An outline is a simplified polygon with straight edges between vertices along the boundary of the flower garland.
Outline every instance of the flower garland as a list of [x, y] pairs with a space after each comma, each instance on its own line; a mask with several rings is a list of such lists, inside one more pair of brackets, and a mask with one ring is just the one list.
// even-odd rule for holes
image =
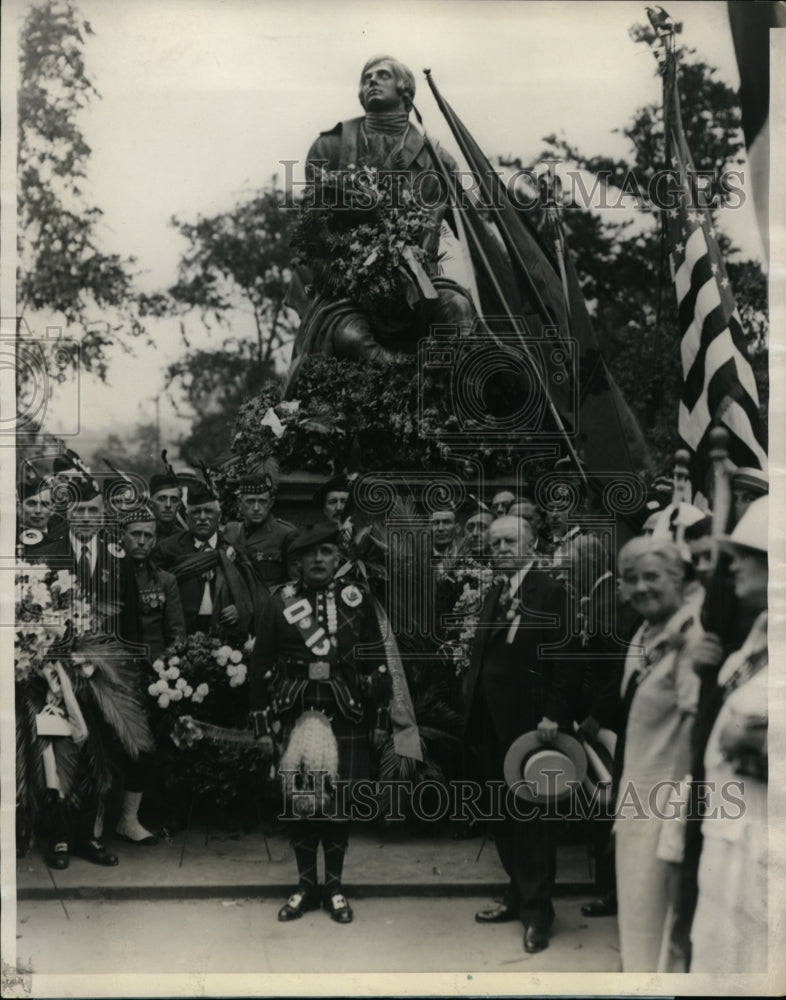
[[311, 197], [303, 198], [292, 241], [300, 262], [311, 268], [315, 290], [334, 298], [347, 297], [372, 312], [378, 312], [411, 297], [415, 271], [427, 261], [427, 255], [420, 245], [430, 219], [407, 189], [397, 190], [395, 200], [391, 196], [391, 187], [381, 181], [380, 172], [375, 169], [351, 165], [345, 170], [323, 171], [316, 177]]
[[450, 615], [453, 622], [448, 629], [448, 635], [442, 651], [452, 660], [456, 674], [459, 676], [466, 672], [469, 665], [469, 651], [479, 623], [481, 610], [489, 590], [502, 579], [489, 566], [469, 558], [458, 560], [440, 574], [441, 579], [450, 583], [460, 589]]

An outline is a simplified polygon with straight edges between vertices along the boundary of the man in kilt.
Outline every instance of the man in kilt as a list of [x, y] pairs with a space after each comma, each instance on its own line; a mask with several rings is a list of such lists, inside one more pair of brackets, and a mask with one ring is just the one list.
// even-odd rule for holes
[[[263, 751], [274, 753], [273, 734], [277, 729], [285, 750], [279, 763], [298, 871], [298, 887], [278, 913], [280, 921], [289, 921], [320, 905], [320, 889], [317, 874], [317, 852], [321, 841], [325, 858], [325, 880], [322, 903], [336, 922], [349, 924], [354, 916], [340, 885], [348, 836], [346, 798], [338, 794], [360, 779], [370, 778], [372, 749], [380, 747], [387, 737], [392, 686], [386, 665], [379, 624], [368, 594], [357, 583], [334, 580], [340, 561], [339, 526], [331, 521], [308, 528], [289, 545], [288, 556], [301, 579], [277, 589], [263, 611], [250, 664], [250, 702], [252, 722]], [[379, 644], [380, 654], [374, 658], [359, 658], [358, 647]]]

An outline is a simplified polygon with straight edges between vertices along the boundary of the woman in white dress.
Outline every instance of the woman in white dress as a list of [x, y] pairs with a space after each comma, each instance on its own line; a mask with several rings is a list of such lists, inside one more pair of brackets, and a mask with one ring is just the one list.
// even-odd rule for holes
[[[753, 502], [722, 546], [732, 553], [731, 571], [738, 600], [759, 613], [742, 647], [727, 658], [717, 676], [724, 698], [705, 750], [705, 777], [708, 783], [707, 812], [702, 822], [703, 841], [698, 874], [698, 899], [691, 932], [692, 955], [690, 972], [735, 973], [767, 972], [767, 686], [768, 682], [767, 607], [768, 558], [767, 553], [768, 498], [763, 497]], [[714, 637], [703, 639], [701, 657], [705, 662], [719, 662], [723, 652]]]
[[682, 652], [684, 646], [702, 637], [696, 604], [686, 600], [686, 554], [671, 540], [645, 536], [631, 540], [621, 549], [617, 563], [622, 585], [633, 607], [645, 620], [632, 639], [626, 659], [621, 691], [628, 718], [624, 730], [623, 766], [618, 793], [614, 828], [621, 958], [623, 972], [658, 972], [664, 942], [668, 940], [671, 908], [677, 884], [681, 855], [679, 805], [689, 767], [691, 730], [699, 693], [699, 680]]

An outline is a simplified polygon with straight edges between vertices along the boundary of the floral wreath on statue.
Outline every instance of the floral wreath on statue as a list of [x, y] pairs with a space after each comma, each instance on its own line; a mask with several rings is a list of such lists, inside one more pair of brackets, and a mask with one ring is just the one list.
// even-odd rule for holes
[[432, 223], [428, 215], [407, 188], [396, 189], [394, 198], [391, 185], [384, 182], [385, 174], [374, 168], [351, 165], [345, 170], [323, 170], [315, 177], [312, 189], [301, 202], [292, 242], [296, 253], [295, 262], [310, 268], [312, 289], [333, 299], [348, 298], [374, 313], [404, 300], [412, 306], [423, 297], [434, 297], [434, 291], [425, 269], [430, 263], [428, 254], [421, 246], [423, 236]]

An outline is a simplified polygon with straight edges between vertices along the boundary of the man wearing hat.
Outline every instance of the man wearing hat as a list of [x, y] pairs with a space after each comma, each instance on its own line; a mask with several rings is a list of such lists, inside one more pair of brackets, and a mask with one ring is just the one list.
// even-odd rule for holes
[[[186, 632], [176, 577], [152, 563], [151, 555], [156, 543], [156, 519], [151, 508], [144, 507], [122, 515], [120, 519], [121, 541], [125, 555], [120, 573], [120, 594], [122, 605], [119, 620], [119, 634], [126, 642], [143, 646], [144, 652], [138, 663], [140, 673], [140, 686], [145, 687], [156, 678], [150, 667], [151, 662], [161, 656], [168, 647], [185, 638]], [[157, 842], [156, 837], [139, 822], [138, 814], [144, 792], [149, 783], [152, 761], [149, 754], [141, 754], [136, 761], [127, 760], [125, 768], [125, 790], [120, 818], [115, 831], [121, 839], [140, 846], [151, 846]]]
[[253, 617], [250, 571], [244, 552], [229, 544], [219, 530], [220, 504], [211, 487], [203, 481], [197, 481], [187, 486], [186, 501], [187, 529], [164, 540], [158, 547], [158, 563], [177, 578], [187, 634], [223, 627], [235, 630], [240, 634], [248, 633]]
[[[467, 743], [477, 748], [487, 782], [505, 780], [505, 762], [510, 746], [525, 736], [542, 749], [563, 742], [576, 743], [563, 735], [572, 724], [571, 713], [582, 679], [581, 661], [565, 655], [578, 650], [568, 636], [568, 604], [565, 587], [536, 565], [533, 526], [522, 518], [507, 516], [494, 521], [489, 530], [493, 565], [501, 574], [485, 600], [471, 651], [466, 680], [465, 732]], [[556, 862], [555, 823], [542, 819], [536, 804], [529, 819], [516, 818], [506, 802], [503, 820], [494, 825], [495, 846], [510, 881], [503, 902], [480, 911], [475, 919], [482, 924], [521, 919], [524, 926], [524, 949], [531, 954], [547, 947], [554, 914], [551, 898]], [[548, 655], [548, 646], [560, 645], [559, 652]]]
[[351, 483], [348, 476], [341, 474], [328, 479], [318, 487], [313, 496], [313, 502], [320, 506], [322, 518], [326, 521], [332, 521], [339, 525], [343, 523], [349, 512], [350, 505]]
[[73, 475], [69, 481], [69, 490], [76, 498], [67, 512], [67, 532], [40, 548], [39, 556], [54, 568], [68, 568], [73, 570], [83, 596], [89, 603], [92, 614], [96, 616], [98, 629], [114, 632], [119, 603], [119, 573], [122, 551], [116, 543], [106, 516], [105, 500], [96, 481], [91, 476]]
[[[151, 476], [148, 486], [148, 492], [150, 499], [150, 506], [156, 521], [156, 534], [159, 542], [184, 530], [185, 524], [180, 514], [181, 508], [181, 486], [173, 469], [165, 459], [166, 471], [162, 473], [156, 473]], [[165, 457], [167, 452], [162, 452]]]
[[267, 473], [242, 476], [237, 488], [239, 512], [242, 520], [227, 523], [222, 531], [228, 543], [247, 552], [253, 568], [255, 577], [260, 583], [264, 592], [268, 593], [270, 587], [284, 582], [287, 578], [285, 553], [287, 545], [297, 533], [293, 524], [275, 517], [272, 513], [274, 498], [274, 482]]
[[52, 499], [50, 482], [36, 475], [32, 477], [25, 477], [20, 481], [17, 492], [18, 497], [17, 510], [17, 546], [21, 548], [22, 558], [35, 557], [41, 548], [52, 541], [47, 531], [52, 517]]
[[[285, 786], [285, 800], [293, 813], [292, 838], [298, 869], [298, 888], [278, 914], [279, 921], [291, 921], [321, 904], [317, 873], [317, 850], [321, 841], [325, 857], [325, 883], [321, 901], [335, 922], [348, 923], [354, 918], [341, 884], [349, 825], [326, 782], [314, 776], [326, 771], [329, 778], [347, 782], [370, 777], [372, 745], [378, 748], [386, 738], [391, 690], [384, 651], [370, 660], [355, 657], [356, 647], [381, 643], [381, 634], [367, 591], [358, 583], [333, 580], [341, 560], [338, 524], [326, 522], [305, 529], [289, 546], [289, 555], [300, 579], [277, 589], [263, 611], [250, 664], [249, 680], [252, 723], [263, 747], [272, 755], [274, 719], [281, 723], [285, 749], [278, 767]], [[306, 800], [309, 809], [299, 811], [297, 790], [288, 783], [296, 773], [304, 773], [305, 787], [314, 798]]]
[[734, 523], [738, 523], [752, 502], [758, 498], [768, 494], [769, 490], [768, 474], [762, 470], [751, 467], [739, 467], [732, 473], [731, 482], [733, 503]]

